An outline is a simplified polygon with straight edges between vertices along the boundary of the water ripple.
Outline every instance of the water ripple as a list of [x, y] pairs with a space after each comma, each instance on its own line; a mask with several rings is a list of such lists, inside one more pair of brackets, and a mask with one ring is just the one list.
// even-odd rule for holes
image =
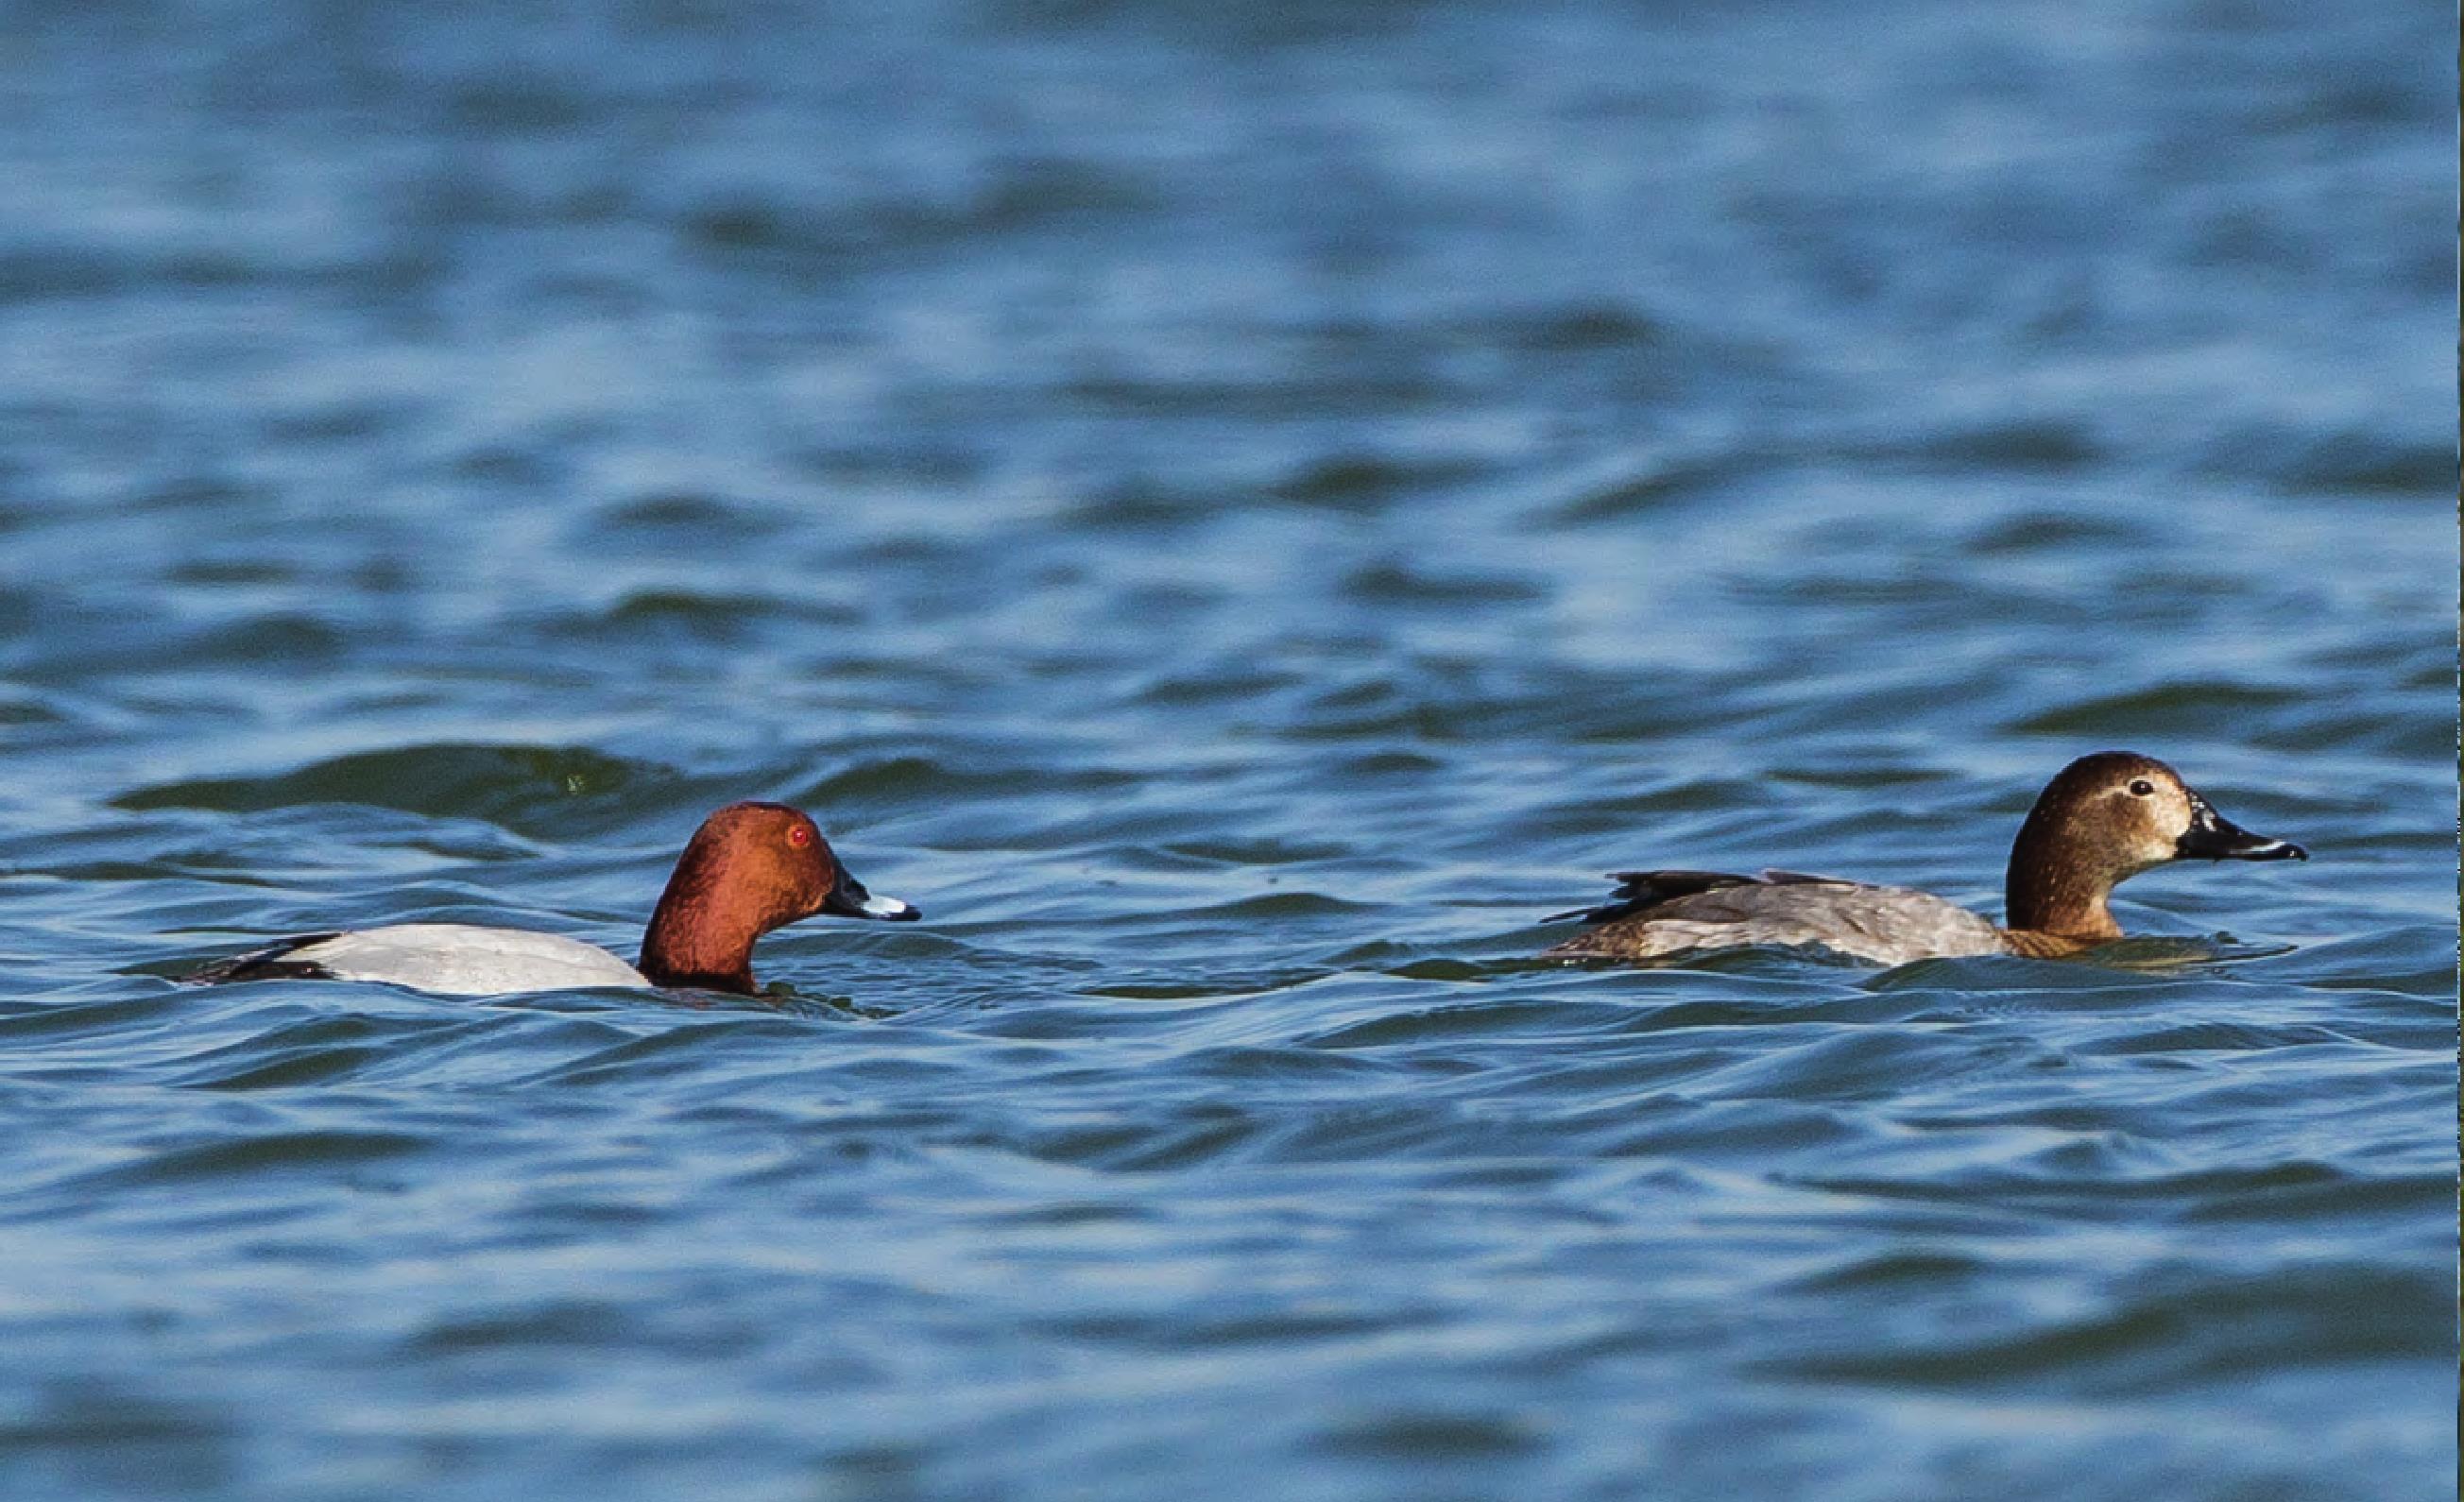
[[[2453, 18], [2423, 8], [1886, 5], [1829, 29], [1785, 8], [1250, 6], [650, 7], [209, 13], [177, 3], [13, 14], [0, 251], [0, 1490], [66, 1496], [1594, 1497], [2415, 1497], [2453, 1480], [2456, 973]], [[2311, 863], [2149, 871], [2117, 895], [2131, 940], [2061, 963], [2000, 957], [1873, 968], [1756, 950], [1643, 968], [1539, 960], [1607, 870], [1784, 867], [1919, 886], [1994, 913], [2012, 834], [2053, 768], [2109, 744], [2165, 756], [2239, 821], [2307, 844]], [[173, 983], [272, 935], [423, 918], [516, 924], [630, 950], [694, 821], [746, 796], [808, 804], [866, 882], [921, 905], [926, 923], [798, 922], [762, 939], [760, 998], [597, 991], [457, 1000], [341, 983]]]

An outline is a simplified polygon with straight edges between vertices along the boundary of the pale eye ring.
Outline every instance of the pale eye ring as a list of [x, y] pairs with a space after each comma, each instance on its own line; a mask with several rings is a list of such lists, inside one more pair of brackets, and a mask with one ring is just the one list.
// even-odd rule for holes
[[810, 845], [812, 836], [809, 829], [801, 825], [789, 827], [786, 835], [787, 842], [793, 847], [801, 849]]
[[2128, 790], [2134, 797], [2151, 797], [2155, 789], [2151, 782], [2145, 779], [2137, 779], [2129, 784]]

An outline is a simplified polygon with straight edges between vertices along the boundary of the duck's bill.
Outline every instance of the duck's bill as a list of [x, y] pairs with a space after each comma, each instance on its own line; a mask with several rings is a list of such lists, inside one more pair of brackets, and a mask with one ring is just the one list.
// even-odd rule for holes
[[918, 919], [922, 916], [919, 909], [900, 899], [874, 895], [850, 874], [842, 870], [836, 884], [822, 905], [821, 911], [825, 914], [854, 918], [888, 921], [907, 921]]
[[2200, 799], [2194, 806], [2191, 827], [2176, 842], [2176, 858], [2230, 859], [2262, 861], [2308, 858], [2306, 850], [2291, 842], [2260, 835], [2236, 826]]

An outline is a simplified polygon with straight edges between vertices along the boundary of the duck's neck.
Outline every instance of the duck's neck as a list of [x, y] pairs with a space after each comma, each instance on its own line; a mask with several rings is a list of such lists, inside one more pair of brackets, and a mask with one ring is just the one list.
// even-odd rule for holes
[[2068, 958], [2093, 947], [2105, 939], [2009, 927], [2003, 931], [2003, 940], [2010, 952], [2033, 958], [2047, 959]]
[[2006, 878], [2006, 928], [2013, 933], [2041, 934], [2064, 940], [2074, 949], [2123, 938], [2123, 931], [2108, 910], [2111, 882], [2083, 872], [2078, 863], [2057, 859], [2057, 833], [2032, 814], [2014, 844]]
[[666, 888], [649, 924], [637, 968], [655, 985], [755, 994], [757, 987], [749, 965], [753, 946], [762, 930], [756, 916], [743, 909], [714, 901], [709, 872], [688, 851]]

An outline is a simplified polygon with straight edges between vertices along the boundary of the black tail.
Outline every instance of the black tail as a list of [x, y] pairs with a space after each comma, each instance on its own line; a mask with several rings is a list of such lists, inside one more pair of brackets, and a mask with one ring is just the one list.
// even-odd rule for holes
[[1610, 900], [1599, 905], [1554, 914], [1541, 921], [1551, 922], [1577, 917], [1586, 923], [1597, 924], [1632, 916], [1673, 899], [1723, 888], [1757, 884], [1758, 878], [1739, 874], [1682, 870], [1610, 872], [1609, 879], [1619, 884]]
[[179, 978], [184, 983], [208, 984], [273, 979], [335, 979], [329, 970], [315, 962], [290, 960], [289, 956], [301, 948], [339, 937], [339, 931], [297, 936], [266, 947], [209, 963]]

